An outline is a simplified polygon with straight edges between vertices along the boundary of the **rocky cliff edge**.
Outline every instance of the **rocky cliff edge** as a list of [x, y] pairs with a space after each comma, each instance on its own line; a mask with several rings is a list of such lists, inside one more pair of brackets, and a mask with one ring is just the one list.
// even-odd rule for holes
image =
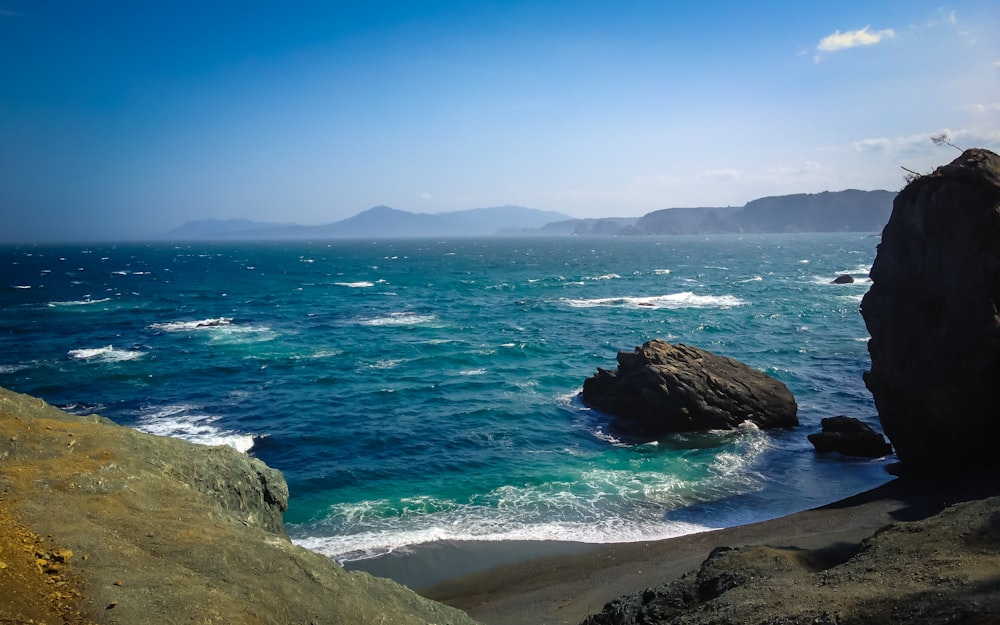
[[227, 447], [206, 448], [179, 440], [148, 435], [117, 425], [99, 416], [72, 416], [32, 397], [0, 389], [0, 597], [0, 623], [44, 622], [137, 624], [210, 623], [273, 624], [381, 623], [390, 624], [473, 624], [463, 612], [426, 600], [400, 585], [362, 573], [349, 573], [327, 558], [290, 543], [280, 521], [289, 495], [282, 475], [258, 460]]

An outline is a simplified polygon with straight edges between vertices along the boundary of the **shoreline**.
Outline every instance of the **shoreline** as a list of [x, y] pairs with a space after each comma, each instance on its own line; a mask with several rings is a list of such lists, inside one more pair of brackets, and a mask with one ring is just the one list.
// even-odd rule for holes
[[897, 478], [881, 486], [823, 506], [764, 521], [648, 542], [597, 544], [551, 541], [448, 541], [427, 544], [366, 561], [348, 563], [350, 570], [364, 570], [378, 576], [406, 579], [420, 595], [463, 610], [484, 625], [576, 624], [615, 598], [667, 582], [697, 568], [715, 547], [759, 545], [815, 551], [835, 558], [856, 551], [862, 541], [893, 522], [920, 520], [934, 515], [953, 503], [982, 498], [1000, 491], [986, 476], [958, 484], [954, 480]]

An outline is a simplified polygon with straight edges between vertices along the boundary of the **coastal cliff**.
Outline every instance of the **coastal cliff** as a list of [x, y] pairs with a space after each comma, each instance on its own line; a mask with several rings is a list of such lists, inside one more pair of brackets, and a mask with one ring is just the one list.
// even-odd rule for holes
[[0, 597], [0, 623], [41, 622], [139, 624], [207, 623], [276, 624], [391, 623], [413, 625], [427, 623], [464, 625], [474, 623], [462, 612], [428, 600], [395, 583], [362, 573], [348, 573], [328, 558], [292, 544], [284, 533], [281, 519], [289, 495], [282, 475], [258, 460], [227, 447], [203, 447], [179, 440], [144, 434], [93, 415], [81, 417], [65, 413], [35, 398], [0, 389]]

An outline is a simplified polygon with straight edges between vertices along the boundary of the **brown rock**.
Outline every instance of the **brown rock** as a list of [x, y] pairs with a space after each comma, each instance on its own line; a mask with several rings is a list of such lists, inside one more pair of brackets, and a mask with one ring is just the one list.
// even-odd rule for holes
[[651, 440], [670, 433], [735, 428], [747, 420], [763, 428], [783, 427], [788, 428], [798, 425], [796, 402], [784, 384], [735, 360], [714, 354], [699, 348], [681, 344], [673, 345], [661, 340], [652, 340], [630, 352], [618, 352], [618, 371], [600, 370], [584, 382], [582, 398], [585, 404], [613, 416], [612, 426], [619, 435], [638, 440]]

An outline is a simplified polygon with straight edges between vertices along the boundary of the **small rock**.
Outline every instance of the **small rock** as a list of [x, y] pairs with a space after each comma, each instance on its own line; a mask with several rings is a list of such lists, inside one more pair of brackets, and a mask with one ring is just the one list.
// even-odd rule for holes
[[822, 432], [808, 435], [808, 439], [813, 445], [817, 451], [822, 453], [837, 452], [849, 456], [874, 458], [886, 456], [892, 453], [892, 447], [885, 439], [883, 435], [876, 432], [866, 424], [856, 418], [844, 416], [836, 416], [822, 419]]
[[855, 279], [851, 275], [847, 274], [841, 274], [836, 277], [832, 282], [832, 284], [851, 284], [855, 282]]

